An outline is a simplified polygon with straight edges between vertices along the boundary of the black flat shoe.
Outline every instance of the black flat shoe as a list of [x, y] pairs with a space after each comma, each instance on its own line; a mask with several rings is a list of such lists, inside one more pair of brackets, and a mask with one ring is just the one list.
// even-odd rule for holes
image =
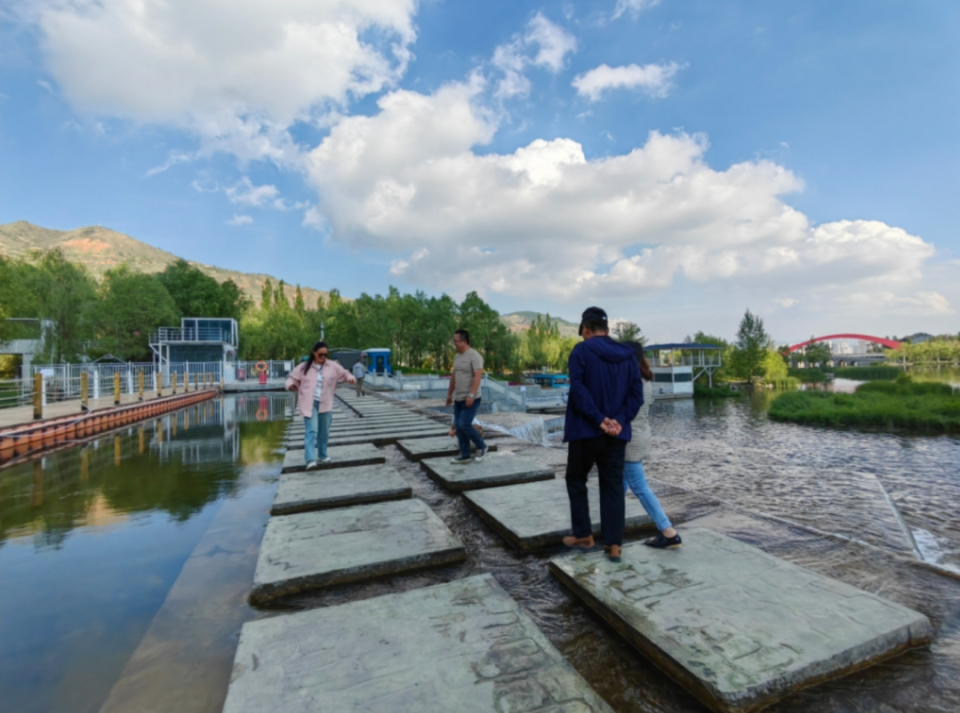
[[665, 537], [662, 533], [658, 533], [655, 537], [645, 540], [644, 544], [650, 547], [661, 549], [669, 549], [680, 548], [682, 545], [682, 541], [680, 535], [678, 534], [671, 538]]

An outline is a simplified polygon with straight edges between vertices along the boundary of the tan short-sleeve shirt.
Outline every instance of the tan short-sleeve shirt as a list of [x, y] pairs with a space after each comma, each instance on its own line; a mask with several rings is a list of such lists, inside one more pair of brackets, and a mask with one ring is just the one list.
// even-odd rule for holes
[[[453, 395], [453, 401], [464, 401], [470, 394], [470, 388], [472, 384], [475, 370], [483, 370], [483, 358], [476, 350], [469, 348], [465, 353], [455, 355], [453, 363], [453, 373], [455, 380]], [[475, 398], [481, 396], [479, 387], [477, 393], [473, 394]]]

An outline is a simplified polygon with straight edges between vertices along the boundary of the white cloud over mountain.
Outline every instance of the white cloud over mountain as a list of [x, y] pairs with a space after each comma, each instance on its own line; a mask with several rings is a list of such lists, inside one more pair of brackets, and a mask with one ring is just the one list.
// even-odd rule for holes
[[[774, 162], [756, 159], [716, 170], [706, 162], [707, 140], [700, 134], [651, 132], [643, 144], [624, 154], [588, 159], [578, 140], [554, 135], [501, 154], [481, 151], [494, 137], [506, 112], [498, 100], [529, 95], [534, 67], [559, 75], [577, 48], [577, 37], [539, 13], [466, 79], [427, 93], [394, 88], [407, 70], [415, 38], [416, 0], [251, 0], [226, 6], [213, 0], [77, 0], [21, 4], [21, 14], [39, 27], [50, 73], [65, 98], [80, 111], [183, 128], [201, 141], [198, 153], [177, 153], [153, 173], [219, 150], [245, 161], [266, 160], [304, 172], [319, 196], [317, 205], [287, 204], [273, 185], [256, 185], [245, 175], [233, 186], [199, 190], [222, 190], [236, 206], [307, 209], [303, 223], [352, 248], [374, 248], [395, 255], [392, 273], [415, 286], [456, 291], [467, 288], [561, 304], [663, 293], [682, 280], [699, 285], [735, 285], [779, 309], [872, 308], [869, 297], [890, 310], [949, 315], [954, 308], [937, 287], [923, 284], [924, 263], [935, 254], [932, 244], [901, 229], [870, 219], [842, 220], [816, 225], [784, 199], [804, 187], [798, 176]], [[611, 67], [604, 64], [573, 77], [572, 87], [590, 102], [617, 88], [667, 96], [680, 65], [668, 63]], [[310, 151], [295, 142], [289, 131], [296, 122], [308, 122], [330, 134]], [[349, 115], [352, 100], [384, 91], [373, 115]], [[649, 0], [620, 0], [614, 14], [634, 13], [657, 4]], [[229, 223], [239, 225], [253, 220], [238, 213]]]
[[842, 289], [843, 294], [854, 294], [876, 284], [910, 290], [935, 248], [920, 238], [875, 220], [838, 221], [816, 226], [781, 198], [802, 188], [802, 182], [788, 170], [769, 161], [750, 161], [717, 171], [705, 163], [706, 139], [699, 135], [650, 133], [645, 145], [624, 155], [587, 160], [580, 144], [571, 139], [537, 140], [508, 154], [478, 153], [473, 149], [490, 141], [497, 129], [496, 118], [482, 108], [483, 84], [476, 80], [446, 86], [432, 95], [396, 90], [380, 99], [378, 115], [344, 118], [310, 155], [308, 172], [321, 197], [320, 209], [330, 222], [334, 239], [360, 247], [400, 253], [392, 272], [413, 284], [455, 290], [465, 275], [489, 292], [566, 302], [648, 294], [669, 288], [679, 276], [697, 283], [732, 281], [772, 294], [800, 286], [805, 293]]

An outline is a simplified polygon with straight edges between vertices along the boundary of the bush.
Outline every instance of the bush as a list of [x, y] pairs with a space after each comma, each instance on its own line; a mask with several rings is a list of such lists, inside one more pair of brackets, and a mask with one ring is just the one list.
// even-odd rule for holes
[[824, 383], [829, 380], [829, 375], [819, 368], [791, 368], [787, 371], [789, 376], [797, 379], [802, 383]]
[[878, 365], [879, 366], [847, 367], [836, 367], [834, 370], [835, 377], [840, 378], [865, 381], [880, 380], [893, 380], [903, 373], [899, 367]]
[[960, 393], [946, 384], [929, 382], [913, 383], [908, 376], [893, 382], [873, 382], [861, 385], [854, 394], [807, 391], [781, 394], [771, 404], [769, 415], [774, 420], [804, 424], [837, 427], [863, 427], [883, 429], [905, 429], [930, 432], [953, 433], [960, 432]]
[[778, 378], [766, 381], [776, 390], [795, 390], [799, 388], [801, 382], [798, 378], [790, 376]]

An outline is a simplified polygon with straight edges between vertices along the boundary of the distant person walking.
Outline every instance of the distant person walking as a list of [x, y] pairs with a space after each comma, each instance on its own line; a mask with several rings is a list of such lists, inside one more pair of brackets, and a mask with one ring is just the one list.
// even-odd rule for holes
[[572, 535], [562, 538], [565, 546], [586, 549], [594, 547], [587, 489], [587, 475], [595, 464], [598, 468], [600, 496], [601, 534], [608, 559], [617, 563], [621, 560], [625, 513], [624, 484], [623, 479], [626, 443], [631, 440], [631, 424], [643, 403], [643, 388], [637, 360], [633, 348], [610, 339], [607, 313], [598, 307], [589, 307], [582, 315], [579, 332], [584, 341], [574, 347], [567, 362], [570, 386], [563, 440], [569, 443], [566, 478], [571, 514]]
[[286, 390], [298, 392], [298, 410], [305, 422], [304, 443], [304, 456], [307, 471], [317, 468], [317, 459], [324, 464], [332, 461], [327, 452], [336, 384], [343, 382], [354, 383], [354, 377], [336, 361], [328, 361], [329, 351], [327, 344], [323, 341], [317, 341], [313, 347], [311, 357], [291, 371], [285, 386]]
[[362, 389], [366, 371], [363, 361], [366, 355], [365, 354], [361, 354], [360, 358], [354, 365], [352, 370], [354, 378], [356, 381], [356, 396], [364, 396]]
[[643, 461], [648, 458], [650, 450], [651, 431], [649, 421], [649, 409], [653, 399], [653, 390], [652, 386], [653, 374], [641, 344], [637, 342], [624, 342], [634, 349], [643, 381], [643, 403], [636, 417], [631, 424], [631, 439], [626, 448], [624, 474], [624, 492], [632, 490], [660, 532], [657, 536], [645, 540], [644, 544], [656, 548], [679, 548], [682, 544], [681, 537], [674, 528], [655, 495], [650, 489], [645, 476]]
[[446, 400], [446, 406], [454, 405], [454, 425], [460, 449], [460, 455], [450, 461], [455, 464], [465, 464], [471, 461], [470, 449], [472, 442], [476, 447], [476, 456], [472, 459], [480, 463], [486, 454], [487, 447], [482, 437], [472, 424], [481, 404], [481, 381], [483, 373], [483, 357], [471, 347], [469, 332], [465, 329], [459, 329], [454, 333], [453, 342], [457, 354], [454, 359], [451, 378]]

